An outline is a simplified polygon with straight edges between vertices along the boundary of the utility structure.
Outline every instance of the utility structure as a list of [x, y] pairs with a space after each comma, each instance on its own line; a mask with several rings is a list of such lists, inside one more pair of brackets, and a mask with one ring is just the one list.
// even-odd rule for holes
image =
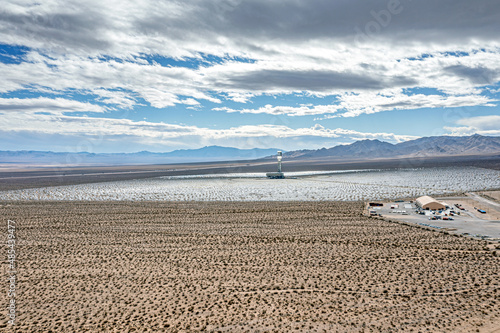
[[272, 172], [266, 173], [266, 176], [271, 179], [284, 179], [285, 177], [282, 171], [282, 151], [278, 151], [277, 154], [278, 168], [278, 172]]
[[416, 199], [416, 205], [422, 209], [427, 210], [444, 210], [446, 207], [446, 205], [429, 196], [423, 196]]

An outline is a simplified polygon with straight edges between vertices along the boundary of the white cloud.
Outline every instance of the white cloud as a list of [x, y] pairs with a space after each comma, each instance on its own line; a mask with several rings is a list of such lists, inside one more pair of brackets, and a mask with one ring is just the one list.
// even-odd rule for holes
[[[312, 59], [304, 59], [285, 61], [266, 60], [253, 63], [239, 63], [232, 61], [209, 67], [195, 68], [165, 67], [134, 62], [118, 62], [69, 56], [52, 59], [33, 52], [28, 55], [30, 61], [19, 64], [0, 64], [3, 79], [0, 83], [0, 93], [26, 89], [42, 91], [63, 92], [69, 89], [96, 94], [101, 101], [125, 108], [131, 108], [140, 96], [153, 107], [160, 108], [183, 104], [182, 101], [205, 100], [216, 103], [222, 102], [214, 93], [222, 93], [235, 102], [246, 103], [253, 97], [264, 94], [287, 94], [305, 92], [312, 96], [338, 95], [349, 104], [364, 104], [356, 99], [374, 99], [382, 104], [392, 102], [382, 98], [404, 88], [426, 87], [444, 91], [446, 97], [419, 95], [409, 97], [400, 94], [389, 98], [396, 100], [400, 97], [423, 107], [472, 103], [467, 105], [484, 105], [486, 97], [477, 96], [486, 79], [495, 81], [500, 78], [496, 73], [500, 73], [500, 53], [480, 52], [458, 58], [440, 54], [420, 61], [389, 59], [372, 59], [358, 58], [351, 69], [342, 69], [335, 65], [342, 61], [333, 55], [328, 64], [318, 64]], [[369, 108], [363, 106], [361, 114], [370, 112]], [[486, 77], [471, 78], [471, 74], [480, 76], [482, 72]], [[299, 114], [305, 110], [299, 111], [286, 113]]]
[[18, 98], [0, 98], [0, 112], [5, 113], [5, 112], [12, 113], [14, 112], [19, 113], [47, 113], [59, 115], [70, 112], [92, 112], [96, 113], [106, 112], [105, 108], [95, 104], [79, 102], [77, 101], [61, 98], [50, 99], [52, 98], [38, 97], [40, 98], [26, 98], [22, 99]]
[[[363, 38], [360, 45], [356, 30], [375, 20], [371, 12], [387, 9], [387, 1], [377, 0], [369, 3], [320, 1], [312, 5], [295, 1], [261, 1], [217, 0], [206, 2], [187, 0], [181, 3], [148, 1], [88, 1], [84, 2], [52, 0], [39, 3], [11, 1], [0, 15], [0, 42], [36, 48], [25, 56], [26, 62], [19, 64], [0, 64], [3, 79], [0, 83], [0, 92], [9, 92], [27, 88], [31, 90], [60, 92], [70, 89], [86, 92], [96, 92], [101, 101], [128, 109], [142, 97], [153, 107], [162, 108], [194, 100], [222, 103], [218, 93], [235, 102], [246, 103], [253, 97], [265, 94], [289, 94], [303, 91], [313, 96], [330, 96], [350, 94], [383, 94], [387, 91], [422, 87], [436, 89], [450, 96], [473, 95], [480, 93], [483, 87], [500, 81], [500, 39], [497, 33], [500, 23], [498, 4], [492, 0], [469, 1], [461, 0], [453, 6], [439, 5], [429, 0], [401, 2], [402, 11], [390, 19], [390, 23], [371, 38]], [[146, 57], [163, 56], [176, 58], [191, 57], [203, 60], [201, 54], [226, 57], [222, 63], [214, 65], [207, 61], [199, 68], [163, 67], [153, 61], [146, 61]], [[460, 17], [460, 26], [441, 18]], [[250, 63], [237, 61], [237, 56], [255, 60]], [[467, 11], [467, 19], [462, 18], [462, 11]], [[426, 28], [418, 28], [426, 21]], [[424, 15], [416, 20], [417, 13]], [[462, 52], [458, 57], [454, 52]]]
[[114, 91], [102, 89], [92, 89], [92, 94], [99, 96], [97, 100], [100, 102], [107, 104], [112, 104], [125, 109], [130, 109], [134, 107], [137, 103], [136, 98], [133, 97], [132, 94], [120, 91]]
[[[104, 54], [122, 58], [142, 53], [149, 54], [153, 53], [177, 57], [195, 55], [200, 53], [241, 55], [252, 53], [267, 55], [274, 52], [286, 54], [292, 48], [298, 49], [322, 45], [343, 50], [344, 44], [361, 42], [365, 44], [374, 40], [380, 40], [381, 44], [395, 41], [391, 47], [399, 44], [406, 48], [425, 43], [433, 47], [479, 43], [483, 41], [499, 41], [498, 28], [500, 16], [496, 0], [457, 0], [452, 3], [429, 0], [412, 1], [401, 0], [397, 13], [391, 14], [387, 22], [379, 23], [371, 13], [389, 9], [387, 0], [374, 0], [369, 3], [355, 1], [343, 2], [320, 0], [312, 3], [289, 0], [214, 0], [210, 1], [186, 0], [181, 2], [145, 0], [141, 1], [121, 0], [96, 1], [56, 0], [38, 2], [13, 0], [3, 5], [1, 17], [0, 34], [2, 42], [46, 49], [54, 53], [69, 53], [94, 56]], [[359, 38], [359, 30], [366, 32], [371, 25], [378, 29], [366, 38]]]
[[[125, 136], [130, 139], [135, 137], [135, 141], [159, 144], [163, 143], [176, 144], [182, 146], [189, 142], [194, 145], [223, 144], [244, 148], [248, 146], [248, 142], [258, 142], [261, 147], [275, 147], [278, 142], [283, 148], [290, 139], [293, 145], [298, 140], [302, 141], [305, 147], [316, 147], [318, 139], [337, 139], [343, 142], [365, 139], [381, 139], [389, 141], [398, 142], [416, 138], [412, 136], [397, 135], [390, 133], [367, 133], [338, 128], [330, 129], [319, 125], [309, 128], [300, 128], [294, 129], [281, 125], [247, 125], [223, 129], [213, 129], [193, 126], [137, 121], [126, 119], [98, 118], [40, 114], [23, 114], [13, 113], [2, 116], [3, 121], [0, 125], [0, 131], [7, 132], [26, 132], [44, 134], [55, 134], [63, 136], [78, 136], [82, 135], [111, 139], [118, 136]], [[336, 141], [332, 141], [329, 145], [333, 146]]]
[[220, 103], [219, 99], [211, 96], [201, 82], [201, 76], [196, 70], [184, 68], [163, 67], [159, 65], [147, 65], [131, 62], [104, 61], [97, 59], [80, 58], [72, 56], [55, 59], [37, 56], [32, 58], [33, 52], [29, 54], [31, 62], [25, 62], [18, 65], [8, 64], [0, 64], [0, 71], [3, 75], [3, 79], [0, 83], [0, 92], [8, 92], [28, 88], [32, 90], [43, 89], [53, 91], [77, 90], [97, 95], [100, 100], [127, 108], [136, 104], [136, 97], [140, 97], [146, 100], [152, 107], [161, 108], [172, 106], [183, 103], [178, 96], [190, 96], [184, 100], [191, 104], [196, 99], [204, 99], [216, 103]]
[[263, 107], [256, 109], [233, 109], [226, 107], [214, 108], [211, 110], [218, 111], [222, 111], [230, 113], [239, 113], [246, 114], [244, 113], [257, 114], [285, 115], [292, 116], [299, 116], [314, 115], [337, 112], [341, 108], [337, 105], [303, 105], [298, 107], [284, 106], [273, 106], [268, 104]]
[[452, 108], [468, 106], [494, 106], [496, 101], [484, 96], [477, 95], [455, 96], [429, 95], [420, 94], [410, 95], [399, 93], [390, 95], [376, 94], [348, 94], [340, 97], [341, 102], [340, 104], [347, 112], [341, 114], [342, 117], [354, 117], [363, 114], [369, 114], [383, 111], [394, 110], [405, 110], [425, 108]]
[[[65, 98], [2, 98], [0, 102], [4, 130], [61, 133], [65, 135], [103, 134], [109, 136], [125, 136], [158, 142], [174, 142], [178, 145], [225, 142], [231, 145], [274, 146], [273, 142], [306, 146], [330, 143], [330, 139], [345, 143], [355, 139], [376, 138], [397, 141], [408, 138], [388, 133], [361, 133], [344, 129], [304, 128], [270, 125], [241, 126], [228, 129], [210, 129], [193, 126], [136, 122], [125, 119], [70, 117], [67, 112], [101, 112], [122, 109], [131, 110], [142, 103], [155, 108], [183, 107], [204, 112], [206, 102], [221, 104], [215, 110], [231, 113], [283, 115], [290, 116], [324, 115], [323, 119], [333, 117], [351, 117], [390, 110], [496, 105], [498, 101], [487, 93], [497, 94], [500, 75], [500, 7], [497, 0], [455, 0], [452, 5], [447, 1], [423, 0], [417, 1], [401, 0], [401, 7], [382, 23], [372, 15], [388, 8], [388, 0], [374, 0], [369, 2], [320, 0], [313, 2], [290, 0], [226, 0], [144, 1], [119, 0], [100, 1], [52, 0], [38, 2], [13, 0], [2, 5], [0, 13], [0, 43], [28, 47], [27, 53], [19, 56], [14, 63], [0, 63], [0, 93], [8, 95], [24, 89], [33, 94], [57, 96]], [[497, 130], [472, 122], [455, 128], [456, 132], [479, 131], [491, 133]], [[269, 104], [263, 107], [229, 107], [224, 102], [251, 103], [260, 97]], [[268, 97], [279, 97], [290, 100], [290, 106], [268, 101]], [[70, 98], [77, 95], [94, 98], [95, 102], [85, 103]], [[300, 105], [295, 94], [304, 94], [312, 104]], [[331, 105], [316, 97], [330, 97]], [[366, 34], [369, 26], [377, 28]]]
[[480, 130], [500, 130], [500, 115], [492, 115], [490, 116], [483, 116], [466, 118], [458, 120], [457, 124], [463, 125], [467, 125], [476, 128]]
[[298, 107], [284, 106], [273, 106], [269, 104], [257, 109], [234, 109], [226, 107], [213, 108], [214, 111], [222, 111], [230, 113], [242, 113], [298, 116], [332, 114], [316, 120], [340, 117], [354, 117], [363, 114], [368, 114], [392, 110], [404, 110], [424, 108], [445, 108], [471, 106], [495, 106], [496, 101], [487, 97], [479, 95], [455, 96], [429, 95], [418, 94], [412, 95], [408, 95], [398, 92], [390, 95], [386, 95], [378, 93], [346, 94], [338, 96], [338, 104], [326, 105], [303, 105]]
[[476, 134], [496, 136], [500, 135], [500, 115], [492, 115], [490, 116], [482, 116], [465, 118], [455, 121], [459, 125], [464, 125], [460, 127], [444, 127], [444, 129], [448, 131], [453, 135], [457, 135], [459, 136]]
[[200, 103], [196, 100], [192, 98], [188, 98], [184, 100], [181, 100], [180, 103], [183, 104], [193, 106], [200, 105]]

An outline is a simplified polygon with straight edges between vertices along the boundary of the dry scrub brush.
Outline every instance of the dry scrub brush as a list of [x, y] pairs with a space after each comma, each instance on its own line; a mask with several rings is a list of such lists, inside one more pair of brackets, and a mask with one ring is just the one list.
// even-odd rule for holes
[[[2, 216], [16, 220], [19, 252], [18, 293], [18, 329], [24, 332], [55, 331], [206, 331], [332, 331], [359, 332], [382, 331], [391, 332], [424, 330], [449, 332], [474, 330], [499, 320], [499, 287], [500, 259], [487, 250], [484, 242], [362, 216], [363, 203], [331, 202], [176, 203], [166, 202], [80, 202], [24, 203], [1, 203]], [[6, 313], [0, 318], [0, 325], [6, 326]]]

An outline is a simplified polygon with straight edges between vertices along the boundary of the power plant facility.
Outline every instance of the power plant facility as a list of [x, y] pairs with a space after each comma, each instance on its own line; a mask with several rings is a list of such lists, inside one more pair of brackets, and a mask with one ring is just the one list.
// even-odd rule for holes
[[441, 202], [438, 201], [431, 197], [427, 196], [423, 196], [416, 199], [416, 205], [422, 209], [427, 210], [441, 210], [446, 208], [446, 205]]
[[284, 179], [285, 177], [283, 172], [282, 171], [282, 151], [278, 151], [277, 154], [278, 167], [278, 171], [276, 172], [272, 172], [266, 173], [266, 176], [271, 179]]

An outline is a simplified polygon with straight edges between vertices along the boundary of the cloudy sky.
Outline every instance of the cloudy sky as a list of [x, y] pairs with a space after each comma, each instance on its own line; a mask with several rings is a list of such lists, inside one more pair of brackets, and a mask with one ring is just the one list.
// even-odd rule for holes
[[217, 145], [245, 148], [281, 148], [286, 150], [327, 147], [363, 139], [378, 139], [394, 143], [423, 136], [446, 135], [500, 135], [500, 2], [496, 0], [310, 0], [228, 0], [136, 1], [6, 0], [0, 11], [0, 150], [40, 150], [106, 152], [161, 151]]

